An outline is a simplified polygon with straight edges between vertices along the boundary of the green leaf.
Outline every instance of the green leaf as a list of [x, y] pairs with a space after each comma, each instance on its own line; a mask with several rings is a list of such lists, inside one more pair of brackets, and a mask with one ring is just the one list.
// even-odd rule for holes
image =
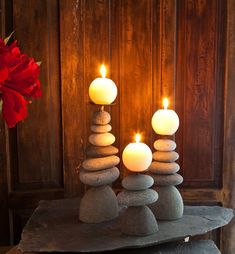
[[43, 63], [40, 61], [36, 62], [37, 65], [39, 66]]
[[4, 40], [5, 46], [11, 38], [14, 33], [14, 30], [9, 36], [4, 39]]

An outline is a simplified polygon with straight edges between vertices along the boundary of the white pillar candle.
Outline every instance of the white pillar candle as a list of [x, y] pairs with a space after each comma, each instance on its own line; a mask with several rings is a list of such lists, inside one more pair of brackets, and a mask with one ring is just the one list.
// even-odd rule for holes
[[100, 72], [102, 76], [101, 78], [97, 78], [91, 82], [89, 89], [89, 96], [92, 101], [96, 104], [101, 105], [106, 105], [110, 104], [116, 99], [117, 93], [117, 88], [114, 82], [110, 79], [105, 77], [106, 73], [106, 69], [104, 65], [102, 65], [100, 69]]
[[175, 111], [167, 109], [168, 104], [168, 100], [166, 97], [163, 101], [163, 103], [164, 109], [161, 109], [155, 112], [152, 118], [152, 126], [154, 130], [157, 134], [164, 135], [173, 135], [177, 130], [179, 126], [179, 118]]
[[123, 163], [130, 171], [137, 172], [145, 171], [150, 165], [152, 161], [152, 153], [149, 147], [144, 143], [140, 142], [141, 137], [138, 133], [136, 136], [136, 141], [135, 143], [131, 143], [126, 146], [122, 154]]

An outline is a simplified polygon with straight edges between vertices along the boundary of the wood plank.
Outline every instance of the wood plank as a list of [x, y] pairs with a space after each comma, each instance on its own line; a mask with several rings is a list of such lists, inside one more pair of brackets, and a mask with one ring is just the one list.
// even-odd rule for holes
[[78, 175], [76, 171], [80, 164], [82, 159], [82, 150], [81, 143], [84, 136], [85, 116], [84, 111], [85, 107], [84, 96], [84, 59], [83, 42], [84, 30], [82, 21], [83, 17], [82, 11], [83, 5], [83, 1], [70, 1], [62, 0], [60, 3], [60, 35], [61, 57], [61, 81], [62, 119], [63, 141], [63, 161], [64, 179], [65, 195], [71, 196], [76, 195], [82, 195], [84, 187], [78, 180]]
[[[35, 188], [44, 188], [44, 186], [60, 187], [62, 183], [61, 145], [60, 102], [60, 88], [59, 65], [59, 41], [58, 18], [58, 8], [56, 0], [48, 1], [35, 0], [33, 1], [28, 0], [24, 1], [14, 1], [14, 6], [13, 10], [14, 18], [14, 30], [20, 47], [23, 52], [33, 57], [38, 61], [42, 61], [40, 78], [43, 95], [40, 99], [33, 100], [33, 103], [29, 107], [29, 115], [27, 119], [17, 127], [18, 167], [13, 185], [18, 189], [28, 189], [27, 183], [35, 183]], [[24, 14], [27, 9], [27, 15]]]
[[20, 207], [27, 208], [35, 208], [40, 200], [60, 199], [64, 197], [64, 189], [60, 188], [62, 189], [53, 189], [33, 190], [17, 192], [17, 191], [9, 193], [9, 197], [8, 206], [11, 210], [22, 208]]
[[214, 189], [201, 189], [203, 188], [189, 189], [191, 188], [185, 189], [183, 188], [179, 190], [183, 198], [184, 202], [192, 204], [198, 204], [202, 202], [208, 204], [210, 203], [215, 204], [222, 204], [223, 200], [223, 194], [222, 190]]
[[[152, 90], [153, 98], [152, 105], [153, 109], [152, 112], [152, 116], [157, 109], [163, 108], [162, 101], [165, 96], [169, 99], [169, 108], [174, 108], [175, 102], [175, 77], [176, 45], [176, 1], [160, 0], [162, 1], [153, 1], [152, 11], [153, 15], [152, 34], [152, 41], [153, 45], [152, 52], [153, 74], [152, 85], [153, 83]], [[161, 138], [161, 136], [157, 135], [152, 129], [152, 144], [157, 138]], [[150, 117], [149, 123], [151, 123], [151, 119]]]
[[[120, 145], [122, 149], [129, 143], [134, 141], [134, 136], [136, 132], [140, 132], [142, 135], [142, 141], [148, 144], [151, 144], [151, 135], [148, 134], [152, 132], [150, 121], [152, 114], [152, 39], [151, 34], [152, 30], [152, 13], [151, 11], [152, 5], [151, 1], [122, 1], [120, 17], [121, 18], [120, 25], [120, 85]], [[128, 172], [123, 170], [123, 177]]]
[[[184, 186], [199, 187], [221, 187], [222, 151], [222, 146], [223, 140], [222, 135], [223, 127], [221, 119], [222, 118], [223, 102], [224, 66], [223, 45], [221, 38], [224, 31], [219, 24], [224, 22], [225, 18], [221, 13], [222, 9], [218, 4], [220, 1], [178, 1], [178, 37], [177, 60], [176, 106], [181, 122], [181, 127], [178, 133], [178, 137], [177, 141], [181, 158], [180, 163], [182, 167], [184, 178]], [[221, 61], [221, 65], [215, 64]], [[221, 2], [221, 6], [226, 4]]]
[[[1, 167], [0, 174], [0, 230], [0, 245], [5, 245], [9, 244], [10, 238], [9, 220], [8, 209], [8, 190], [7, 171], [9, 159], [7, 152], [8, 142], [8, 131], [1, 116], [0, 121], [0, 169]], [[0, 0], [0, 23], [1, 21], [0, 30], [0, 37], [5, 38], [9, 34], [12, 27], [12, 12], [11, 14], [12, 6], [12, 2], [10, 1]]]
[[[109, 47], [110, 33], [110, 28], [109, 24], [110, 16], [110, 8], [109, 1], [82, 1], [78, 3], [75, 1], [61, 1], [60, 5], [61, 15], [61, 45], [62, 87], [62, 97], [64, 156], [65, 182], [66, 191], [67, 195], [82, 195], [84, 187], [83, 184], [78, 181], [78, 177], [74, 169], [79, 167], [82, 159], [84, 158], [83, 149], [88, 143], [88, 136], [90, 132], [91, 118], [93, 112], [99, 108], [90, 104], [88, 93], [89, 86], [93, 79], [100, 76], [99, 69], [101, 64], [105, 63], [108, 70], [107, 76], [110, 77], [110, 51]], [[71, 96], [77, 100], [70, 100]], [[72, 169], [68, 173], [67, 168]], [[67, 14], [72, 11], [73, 15]], [[75, 78], [72, 74], [75, 73]]]
[[176, 50], [176, 0], [162, 0], [161, 3], [160, 17], [161, 19], [160, 27], [161, 35], [160, 55], [161, 63], [161, 93], [160, 108], [163, 108], [162, 103], [162, 99], [166, 96], [169, 100], [169, 108], [174, 108], [175, 92], [175, 72]]
[[[229, 0], [227, 7], [227, 37], [226, 64], [227, 68], [226, 72], [225, 99], [224, 138], [224, 154], [223, 177], [223, 187], [224, 205], [235, 209], [235, 170], [234, 172], [235, 164], [235, 134], [235, 116], [234, 107], [235, 103], [234, 99], [235, 89], [235, 75], [233, 66], [235, 65], [235, 36], [234, 32], [235, 26], [235, 0]], [[226, 253], [231, 254], [235, 252], [235, 220], [233, 219], [231, 223], [226, 227], [222, 229], [222, 253]]]
[[[162, 59], [163, 55], [161, 52], [164, 47], [162, 38], [167, 31], [166, 29], [163, 30], [164, 17], [163, 14], [163, 1], [161, 0], [155, 0], [157, 1], [152, 1], [152, 85], [152, 94], [153, 98], [152, 103], [152, 116], [156, 110], [162, 107], [162, 100], [163, 96], [162, 85], [162, 64], [163, 60]], [[153, 142], [157, 139], [157, 134], [152, 130], [151, 146], [153, 146]], [[151, 118], [148, 123], [151, 124]]]
[[[84, 111], [86, 118], [84, 134], [85, 134], [84, 141], [85, 146], [89, 145], [88, 138], [89, 134], [91, 133], [90, 129], [92, 116], [94, 111], [98, 110], [101, 106], [96, 106], [90, 103], [88, 91], [91, 82], [96, 78], [101, 76], [100, 72], [100, 68], [101, 64], [105, 64], [107, 72], [106, 76], [109, 78], [112, 74], [112, 71], [110, 63], [111, 52], [110, 41], [110, 36], [111, 27], [110, 20], [111, 16], [110, 9], [110, 0], [104, 0], [100, 1], [98, 0], [92, 1], [85, 1], [84, 4], [83, 14], [84, 36], [83, 38], [84, 42], [84, 50], [85, 54], [84, 59], [84, 93], [85, 105], [86, 107]], [[110, 111], [110, 106], [105, 106], [105, 111]]]
[[[113, 106], [110, 107], [111, 116], [112, 116], [111, 122], [112, 126], [112, 132], [115, 136], [116, 140], [115, 145], [119, 150], [118, 156], [121, 158], [122, 154], [122, 149], [120, 146], [120, 113], [121, 115], [120, 106], [120, 51], [121, 53], [120, 44], [120, 21], [121, 5], [121, 1], [111, 1], [110, 4], [110, 42], [109, 40], [110, 46], [110, 71], [111, 69], [110, 78], [114, 81], [116, 85], [118, 90], [118, 94]], [[121, 188], [121, 180], [119, 177], [112, 185], [116, 192], [117, 188]], [[122, 171], [120, 163], [118, 166], [121, 174]]]

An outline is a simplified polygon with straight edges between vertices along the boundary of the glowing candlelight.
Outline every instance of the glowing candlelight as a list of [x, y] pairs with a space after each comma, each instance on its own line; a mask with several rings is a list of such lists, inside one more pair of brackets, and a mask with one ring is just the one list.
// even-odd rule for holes
[[145, 171], [150, 165], [152, 161], [152, 153], [149, 147], [144, 143], [140, 142], [141, 140], [141, 136], [140, 134], [136, 134], [135, 139], [136, 142], [128, 144], [125, 148], [122, 155], [123, 162], [126, 167], [131, 171], [138, 172]]
[[116, 99], [117, 93], [117, 88], [115, 84], [111, 79], [107, 78], [106, 77], [106, 69], [104, 65], [101, 65], [100, 72], [102, 77], [101, 78], [97, 78], [91, 82], [89, 89], [89, 96], [92, 101], [96, 104], [101, 105], [106, 105], [110, 104]]
[[177, 130], [179, 126], [179, 118], [175, 111], [167, 109], [169, 103], [167, 98], [164, 98], [163, 101], [163, 105], [164, 109], [160, 109], [154, 113], [153, 117], [152, 118], [152, 126], [154, 130], [157, 134], [164, 135], [173, 135]]

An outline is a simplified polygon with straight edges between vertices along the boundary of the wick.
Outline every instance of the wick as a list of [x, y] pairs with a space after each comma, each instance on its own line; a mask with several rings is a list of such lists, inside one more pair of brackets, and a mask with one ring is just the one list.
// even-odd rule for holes
[[104, 111], [104, 105], [102, 105], [100, 110], [103, 111]]

